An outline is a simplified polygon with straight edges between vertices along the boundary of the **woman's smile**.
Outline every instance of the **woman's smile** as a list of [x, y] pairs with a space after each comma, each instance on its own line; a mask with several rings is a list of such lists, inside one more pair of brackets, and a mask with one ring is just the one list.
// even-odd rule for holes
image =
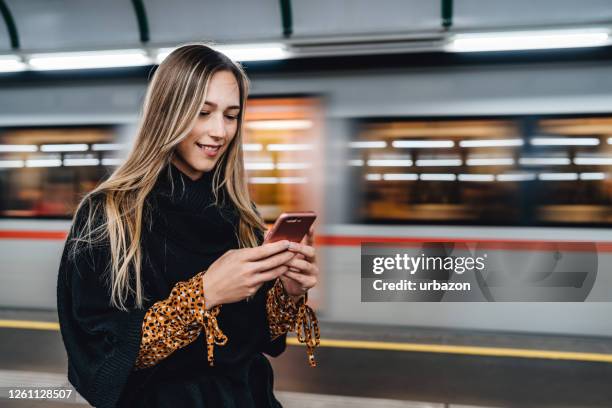
[[207, 156], [212, 158], [216, 157], [216, 156], [221, 149], [222, 145], [218, 144], [219, 145], [205, 144], [201, 144], [197, 142], [196, 141], [196, 146]]

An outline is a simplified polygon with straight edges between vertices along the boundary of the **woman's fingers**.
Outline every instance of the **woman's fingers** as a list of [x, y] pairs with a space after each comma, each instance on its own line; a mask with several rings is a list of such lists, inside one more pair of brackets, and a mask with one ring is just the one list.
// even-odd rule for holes
[[317, 275], [318, 270], [314, 264], [302, 259], [295, 257], [285, 264], [290, 268], [289, 271], [295, 270], [299, 273], [310, 275]]
[[270, 270], [264, 271], [266, 272], [261, 272], [255, 275], [255, 282], [259, 285], [263, 284], [264, 282], [272, 280], [277, 278], [288, 272], [288, 267], [285, 265], [280, 265]]
[[274, 255], [269, 257], [265, 259], [250, 263], [250, 271], [253, 273], [260, 273], [277, 267], [281, 265], [286, 264], [296, 255], [290, 251], [286, 251]]
[[312, 246], [314, 242], [314, 226], [311, 226], [308, 232], [301, 241], [300, 243], [303, 244], [310, 246]]
[[284, 276], [291, 279], [295, 281], [305, 290], [309, 289], [315, 286], [317, 281], [316, 277], [306, 275], [290, 271], [284, 272]]
[[312, 263], [313, 262], [315, 262], [315, 249], [311, 246], [302, 244], [294, 243], [292, 242], [289, 247], [289, 251], [299, 254], [303, 255], [305, 259]]
[[276, 254], [284, 251], [289, 248], [289, 241], [285, 240], [277, 241], [278, 242], [264, 244], [260, 246], [252, 248], [244, 249], [243, 252], [245, 257], [244, 260], [249, 261], [256, 261], [270, 257]]

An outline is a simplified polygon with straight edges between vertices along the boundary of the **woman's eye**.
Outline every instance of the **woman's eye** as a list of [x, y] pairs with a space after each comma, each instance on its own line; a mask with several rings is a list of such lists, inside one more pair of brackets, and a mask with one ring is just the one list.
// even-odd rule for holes
[[210, 112], [202, 111], [200, 112], [200, 116], [206, 116], [210, 114]]
[[237, 116], [227, 115], [226, 114], [226, 118], [230, 119], [231, 120], [237, 120], [238, 117]]

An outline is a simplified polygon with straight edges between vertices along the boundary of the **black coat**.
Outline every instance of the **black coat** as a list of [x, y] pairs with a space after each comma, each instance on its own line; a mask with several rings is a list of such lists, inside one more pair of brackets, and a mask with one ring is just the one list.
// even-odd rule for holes
[[[252, 300], [222, 305], [218, 318], [219, 326], [229, 339], [225, 346], [215, 346], [215, 367], [209, 367], [206, 357], [206, 343], [202, 334], [191, 344], [176, 351], [153, 367], [136, 371], [132, 369], [140, 347], [142, 321], [147, 310], [153, 303], [168, 297], [174, 284], [188, 279], [206, 268], [227, 250], [239, 247], [236, 236], [238, 215], [232, 205], [215, 206], [211, 186], [211, 172], [196, 181], [192, 181], [171, 164], [160, 176], [154, 189], [147, 198], [141, 245], [143, 253], [142, 272], [146, 301], [142, 310], [133, 306], [133, 297], [128, 299], [129, 312], [120, 311], [110, 305], [109, 272], [110, 251], [107, 243], [92, 245], [76, 244], [72, 239], [79, 236], [89, 209], [104, 202], [102, 195], [90, 197], [77, 213], [62, 256], [58, 277], [57, 298], [59, 319], [62, 336], [68, 355], [68, 378], [79, 393], [93, 405], [99, 407], [280, 407], [272, 392], [273, 378], [271, 366], [262, 352], [276, 357], [287, 347], [285, 335], [271, 342], [265, 310], [265, 296], [272, 282], [262, 286]], [[71, 256], [73, 245], [77, 245], [76, 256]]]

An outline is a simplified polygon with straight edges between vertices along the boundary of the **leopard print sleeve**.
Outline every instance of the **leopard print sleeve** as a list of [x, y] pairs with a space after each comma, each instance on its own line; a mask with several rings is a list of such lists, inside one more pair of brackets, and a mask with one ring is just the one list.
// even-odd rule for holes
[[280, 278], [277, 278], [272, 288], [270, 288], [267, 294], [266, 305], [266, 311], [271, 337], [273, 340], [283, 334], [290, 332], [295, 332], [299, 342], [305, 344], [309, 363], [311, 367], [316, 367], [316, 362], [314, 356], [314, 350], [320, 343], [320, 331], [317, 318], [313, 310], [307, 304], [307, 293], [296, 302], [286, 292]]
[[139, 353], [135, 365], [135, 370], [151, 367], [171, 354], [178, 349], [187, 346], [197, 338], [203, 329], [205, 333], [207, 346], [207, 359], [210, 365], [214, 366], [214, 345], [223, 345], [227, 344], [227, 338], [220, 329], [216, 318], [220, 310], [220, 306], [216, 306], [208, 310], [206, 309], [202, 283], [203, 270], [187, 281], [177, 283], [173, 288], [168, 298], [157, 302], [149, 308], [145, 316], [142, 327], [142, 338]]

